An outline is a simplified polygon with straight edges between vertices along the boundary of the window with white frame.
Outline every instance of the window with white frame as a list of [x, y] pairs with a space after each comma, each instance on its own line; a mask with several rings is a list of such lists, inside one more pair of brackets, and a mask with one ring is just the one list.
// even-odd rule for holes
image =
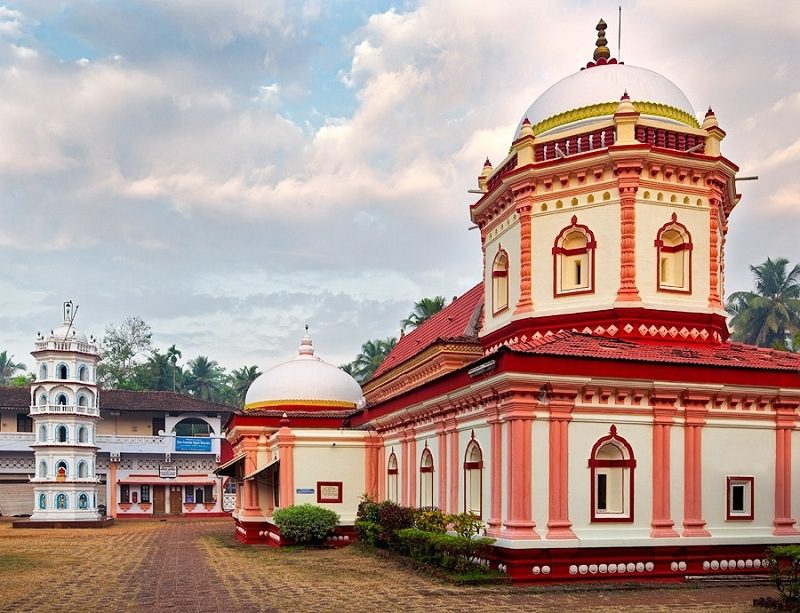
[[483, 466], [482, 451], [477, 441], [473, 440], [468, 444], [465, 454], [464, 469], [464, 508], [465, 512], [470, 513], [478, 517], [482, 517], [482, 476]]
[[398, 463], [397, 458], [394, 452], [392, 452], [389, 457], [387, 465], [387, 500], [394, 502], [399, 502], [399, 485], [398, 481], [399, 477]]
[[618, 435], [616, 425], [611, 425], [610, 434], [598, 440], [593, 446], [588, 463], [591, 473], [591, 522], [632, 522], [634, 517], [633, 499], [634, 487], [634, 471], [636, 464], [632, 447], [624, 438]]
[[420, 462], [420, 494], [419, 507], [432, 507], [434, 504], [434, 465], [433, 456], [429, 449], [425, 448], [423, 451]]
[[577, 217], [573, 216], [571, 220], [571, 225], [561, 230], [557, 237], [552, 251], [554, 259], [554, 296], [590, 292], [594, 291], [594, 253], [596, 246], [594, 236], [587, 226], [578, 224]]
[[727, 510], [726, 519], [731, 520], [754, 520], [754, 478], [749, 476], [729, 476], [727, 479]]
[[677, 214], [673, 213], [671, 221], [660, 228], [655, 241], [657, 252], [658, 269], [657, 274], [657, 286], [660, 291], [685, 292], [691, 292], [691, 258], [692, 246], [691, 237], [686, 227], [677, 221]]
[[509, 281], [508, 277], [509, 269], [509, 259], [507, 253], [501, 248], [494, 260], [492, 268], [492, 313], [496, 314], [508, 308], [509, 302]]

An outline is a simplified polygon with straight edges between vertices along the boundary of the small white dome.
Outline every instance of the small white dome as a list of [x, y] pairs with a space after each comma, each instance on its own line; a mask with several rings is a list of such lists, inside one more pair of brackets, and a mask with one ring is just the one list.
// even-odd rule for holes
[[87, 335], [68, 324], [63, 324], [51, 330], [50, 340], [61, 341], [75, 341], [83, 343], [88, 343]]
[[[515, 133], [515, 139], [519, 137], [521, 125], [526, 116], [534, 127], [544, 120], [566, 112], [604, 103], [617, 103], [626, 90], [632, 102], [647, 102], [664, 105], [676, 109], [696, 118], [693, 108], [687, 97], [673, 82], [652, 70], [624, 64], [606, 64], [584, 69], [561, 80], [549, 88], [532, 103], [521, 119]], [[572, 121], [567, 120], [561, 127]]]
[[245, 402], [245, 410], [255, 410], [283, 405], [296, 405], [335, 408], [361, 408], [365, 402], [360, 386], [353, 378], [341, 369], [326, 362], [315, 356], [311, 339], [307, 332], [302, 341], [298, 357], [267, 370], [253, 382], [248, 391]]

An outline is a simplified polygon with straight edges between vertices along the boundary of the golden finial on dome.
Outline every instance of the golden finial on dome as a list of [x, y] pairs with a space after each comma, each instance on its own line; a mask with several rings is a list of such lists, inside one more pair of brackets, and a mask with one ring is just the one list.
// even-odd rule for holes
[[593, 55], [593, 59], [596, 63], [600, 59], [608, 60], [610, 57], [610, 51], [607, 45], [608, 41], [605, 37], [605, 32], [607, 25], [601, 17], [596, 27], [598, 33], [598, 37], [596, 41], [596, 48]]

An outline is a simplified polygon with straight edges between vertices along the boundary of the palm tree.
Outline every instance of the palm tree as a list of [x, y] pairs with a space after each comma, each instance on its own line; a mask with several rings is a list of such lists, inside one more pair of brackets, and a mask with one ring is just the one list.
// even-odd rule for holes
[[237, 401], [237, 405], [241, 408], [244, 406], [247, 393], [252, 383], [262, 374], [256, 365], [251, 366], [244, 366], [232, 372], [230, 378], [230, 384]]
[[0, 384], [7, 384], [14, 376], [17, 371], [26, 369], [26, 366], [22, 363], [13, 361], [13, 354], [9, 357], [6, 350], [0, 352]]
[[210, 359], [206, 356], [199, 356], [187, 363], [188, 371], [185, 375], [185, 388], [192, 394], [204, 400], [216, 400], [220, 398], [223, 390], [225, 376], [224, 369], [215, 361]]
[[394, 347], [397, 342], [396, 337], [391, 337], [384, 339], [376, 339], [365, 342], [362, 346], [361, 351], [356, 357], [352, 364], [352, 374], [359, 383], [363, 383], [368, 380]]
[[176, 390], [176, 366], [178, 358], [182, 357], [181, 351], [177, 349], [175, 343], [168, 348], [166, 355], [168, 360], [172, 367], [173, 383], [173, 392], [177, 391]]
[[787, 349], [790, 337], [800, 333], [800, 265], [796, 265], [788, 271], [789, 261], [785, 258], [778, 258], [774, 260], [768, 258], [763, 264], [750, 267], [755, 277], [755, 292], [734, 292], [727, 300], [726, 308], [731, 317], [730, 324], [733, 330], [732, 336], [735, 340], [764, 347]]
[[405, 319], [401, 321], [401, 326], [404, 331], [409, 328], [413, 329], [418, 327], [425, 321], [443, 309], [445, 305], [446, 299], [442, 296], [437, 296], [433, 298], [424, 298], [415, 303], [411, 314]]

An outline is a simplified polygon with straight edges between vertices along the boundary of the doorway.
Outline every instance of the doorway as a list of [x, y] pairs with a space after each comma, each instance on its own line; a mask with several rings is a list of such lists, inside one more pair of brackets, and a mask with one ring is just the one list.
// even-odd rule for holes
[[153, 510], [154, 514], [165, 514], [165, 486], [159, 485], [154, 485], [153, 488]]
[[170, 514], [180, 514], [182, 510], [182, 492], [183, 488], [179, 485], [170, 485]]

